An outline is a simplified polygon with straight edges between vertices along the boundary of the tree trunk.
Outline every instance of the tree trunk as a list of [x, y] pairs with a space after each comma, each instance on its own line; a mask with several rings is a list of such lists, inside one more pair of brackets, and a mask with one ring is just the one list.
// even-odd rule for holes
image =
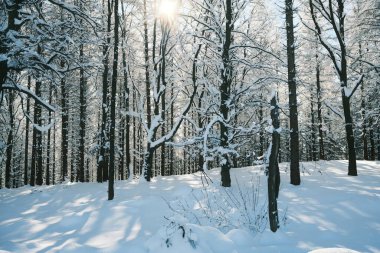
[[[166, 25], [163, 32], [163, 37], [161, 45], [161, 53], [162, 57], [161, 70], [161, 82], [164, 87], [163, 94], [162, 92], [161, 99], [161, 118], [163, 122], [165, 122], [166, 118], [166, 89], [167, 85], [166, 76], [166, 50], [167, 44], [169, 37], [169, 29]], [[166, 166], [165, 162], [166, 156], [166, 149], [165, 144], [161, 146], [161, 163], [160, 168], [161, 166], [161, 175], [164, 177], [166, 169], [165, 171]], [[164, 136], [166, 131], [165, 130], [166, 123], [164, 123], [161, 127], [161, 136]], [[157, 107], [159, 106], [158, 104]]]
[[[170, 160], [169, 171], [170, 171], [169, 175], [174, 175], [174, 164], [175, 160], [174, 153], [174, 147], [170, 146]], [[174, 126], [174, 103], [172, 103], [170, 107], [170, 128], [172, 129]], [[171, 91], [170, 96], [171, 98], [174, 97], [174, 82], [172, 82], [171, 87]]]
[[[55, 158], [56, 152], [56, 144], [55, 146], [56, 140], [56, 126], [54, 123], [53, 130], [53, 159], [52, 176], [52, 182], [53, 186], [55, 184], [56, 172], [56, 162]], [[54, 119], [55, 117], [55, 112], [54, 114]]]
[[[133, 150], [135, 153], [138, 147], [136, 137], [138, 133], [138, 128], [136, 123], [136, 119], [134, 116], [132, 119], [132, 127], [133, 133], [132, 137], [133, 145]], [[133, 156], [133, 174], [135, 175], [139, 174], [138, 170], [139, 166], [137, 164], [137, 160], [136, 156]], [[136, 92], [134, 88], [133, 86], [132, 97], [132, 111], [135, 111], [136, 109]]]
[[[229, 117], [229, 101], [231, 88], [232, 78], [232, 65], [229, 52], [232, 41], [232, 33], [233, 29], [232, 18], [232, 5], [231, 0], [226, 0], [226, 5], [225, 7], [226, 13], [225, 41], [224, 41], [222, 57], [223, 64], [223, 68], [221, 72], [222, 83], [220, 87], [220, 94], [221, 98], [220, 105], [220, 112], [222, 116], [222, 122], [220, 122], [220, 146], [224, 149], [229, 149], [229, 130], [227, 126], [228, 122], [227, 121]], [[221, 174], [221, 183], [223, 187], [230, 187], [231, 185], [230, 171], [231, 167], [229, 156], [225, 151], [222, 155]]]
[[149, 145], [148, 143], [147, 152], [145, 152], [143, 164], [144, 178], [146, 179], [149, 183], [153, 175], [152, 170], [153, 159], [154, 153], [154, 149], [150, 147], [150, 143]]
[[14, 175], [12, 175], [12, 168], [13, 152], [13, 148], [14, 134], [13, 132], [15, 128], [14, 119], [13, 105], [14, 101], [14, 96], [13, 91], [9, 91], [8, 96], [8, 103], [9, 123], [9, 130], [7, 140], [6, 156], [5, 175], [5, 187], [8, 188], [12, 188], [13, 186], [12, 180], [14, 177]]
[[311, 159], [312, 161], [316, 161], [317, 160], [316, 155], [317, 157], [317, 152], [316, 148], [317, 148], [316, 140], [315, 123], [314, 106], [313, 95], [313, 88], [311, 91], [310, 105], [311, 109], [311, 137], [312, 141], [311, 146]]
[[[29, 170], [28, 166], [29, 152], [29, 119], [26, 119], [25, 132], [24, 154], [24, 185], [27, 185], [28, 183], [28, 176]], [[30, 100], [31, 99], [27, 98], [26, 103], [26, 114], [29, 114], [30, 112]], [[28, 79], [28, 90], [30, 90], [31, 86], [31, 77], [29, 74]]]
[[[345, 93], [345, 89], [347, 86], [347, 69], [346, 52], [346, 48], [344, 43], [341, 47], [341, 71], [340, 78], [342, 98], [343, 107], [345, 120], [346, 136], [348, 149], [349, 163], [348, 171], [348, 175], [353, 176], [357, 176], [356, 154], [355, 147], [355, 143], [353, 129], [353, 122], [351, 114], [350, 103], [350, 99]], [[339, 27], [338, 27], [340, 35], [343, 41], [345, 40], [345, 35], [344, 18], [345, 20], [344, 4], [343, 0], [338, 0], [338, 13]]]
[[[78, 178], [80, 182], [85, 182], [85, 149], [86, 127], [86, 109], [87, 105], [86, 100], [86, 81], [85, 76], [84, 69], [82, 66], [80, 69], [80, 82], [79, 86], [80, 92], [80, 112], [79, 135], [79, 159]], [[80, 57], [80, 62], [83, 64], [84, 51], [83, 44], [80, 44], [79, 50], [81, 51], [79, 53]]]
[[119, 17], [118, 13], [119, 9], [119, 1], [115, 0], [114, 3], [114, 52], [113, 59], [111, 93], [111, 107], [110, 114], [111, 118], [110, 131], [110, 159], [108, 187], [108, 200], [112, 200], [114, 197], [114, 183], [115, 161], [115, 136], [116, 114], [116, 93], [117, 85], [118, 63], [119, 36]]
[[146, 92], [147, 120], [147, 125], [149, 129], [151, 125], [151, 106], [150, 85], [149, 64], [149, 44], [148, 35], [147, 6], [146, 0], [144, 0], [144, 46], [145, 66], [145, 78]]
[[318, 57], [318, 51], [316, 54], [316, 63], [317, 61], [316, 70], [316, 76], [317, 96], [317, 113], [318, 123], [319, 143], [319, 159], [322, 160], [326, 160], [324, 148], [323, 126], [322, 113], [322, 99], [321, 90], [320, 71], [320, 65]]
[[77, 150], [77, 144], [75, 140], [76, 140], [74, 124], [74, 117], [71, 117], [71, 127], [71, 147], [70, 154], [71, 152], [70, 159], [70, 182], [78, 182], [78, 168], [77, 159], [78, 159], [75, 154], [76, 154]]
[[[51, 150], [51, 130], [49, 127], [47, 135], [46, 155], [47, 158], [46, 163], [46, 176], [45, 174], [46, 185], [50, 185], [50, 166], [51, 160], [50, 162]], [[52, 104], [52, 87], [50, 87], [49, 90], [49, 104]], [[51, 111], [49, 111], [48, 118], [48, 123], [50, 126], [51, 122]]]
[[380, 128], [378, 128], [377, 139], [377, 160], [379, 160], [380, 162]]
[[[362, 132], [363, 152], [363, 158], [364, 160], [368, 160], [369, 159], [368, 148], [367, 129], [366, 109], [366, 100], [365, 102], [366, 96], [364, 86], [364, 81], [362, 81], [361, 86], [361, 106], [362, 126]], [[362, 49], [361, 42], [359, 42], [359, 54], [360, 60], [362, 57]], [[363, 74], [363, 70], [361, 64], [360, 65], [360, 74]]]
[[[127, 173], [127, 178], [131, 177], [132, 175], [131, 166], [132, 166], [131, 162], [130, 133], [130, 128], [131, 122], [130, 117], [127, 113], [125, 120], [125, 154], [127, 170], [128, 174]], [[128, 72], [127, 72], [129, 67], [127, 65], [126, 54], [124, 46], [123, 48], [123, 67], [125, 71], [124, 72], [124, 80], [125, 100], [125, 108], [126, 112], [129, 112], [130, 96], [130, 91], [128, 83]], [[125, 30], [124, 32], [124, 38], [126, 37], [125, 33], [127, 32]]]
[[[32, 148], [31, 173], [30, 182], [30, 186], [35, 186], [36, 182], [37, 184], [38, 185], [43, 183], [40, 182], [41, 178], [37, 178], [37, 183], [36, 181], [36, 172], [38, 176], [39, 177], [40, 177], [42, 173], [36, 171], [36, 169], [41, 170], [38, 168], [40, 164], [39, 161], [39, 157], [41, 156], [40, 149], [40, 142], [41, 138], [40, 136], [41, 134], [35, 126], [33, 127]], [[34, 108], [34, 117], [33, 121], [35, 125], [40, 125], [41, 121], [40, 119], [41, 117], [41, 109], [37, 103], [35, 101]], [[40, 87], [41, 89], [41, 83], [40, 81], [36, 81], [35, 94], [38, 96], [42, 95], [41, 94]]]
[[371, 148], [370, 153], [370, 160], [374, 161], [375, 159], [375, 135], [373, 129], [373, 127], [371, 127], [369, 131], [369, 136]]
[[[353, 130], [353, 123], [350, 108], [350, 98], [353, 94], [346, 94], [347, 84], [347, 51], [345, 39], [345, 30], [344, 21], [346, 17], [346, 13], [344, 10], [345, 1], [341, 0], [337, 0], [334, 6], [331, 1], [328, 2], [328, 12], [332, 14], [322, 16], [328, 23], [332, 25], [332, 29], [337, 39], [337, 43], [339, 43], [339, 51], [337, 51], [327, 44], [326, 43], [321, 34], [322, 30], [317, 21], [316, 13], [314, 12], [315, 4], [312, 0], [309, 0], [310, 11], [311, 11], [313, 21], [315, 25], [320, 42], [328, 52], [331, 59], [339, 76], [340, 82], [342, 99], [345, 121], [346, 137], [347, 143], [349, 164], [348, 169], [348, 175], [357, 176], [356, 156], [355, 145]], [[321, 8], [327, 8], [321, 1], [318, 2], [324, 6]], [[317, 10], [320, 10], [319, 6]]]
[[260, 145], [259, 150], [259, 156], [261, 156], [261, 158], [264, 154], [265, 140], [264, 132], [264, 128], [262, 123], [263, 119], [263, 102], [262, 93], [260, 93], [260, 105], [258, 111], [258, 119], [260, 124], [259, 141]]
[[[61, 182], [65, 181], [66, 176], [67, 178], [68, 172], [68, 142], [69, 128], [68, 130], [69, 125], [69, 121], [68, 98], [68, 93], [66, 87], [66, 82], [65, 78], [61, 78], [61, 106], [62, 110], [61, 121]], [[65, 65], [63, 60], [61, 64], [62, 69]]]
[[271, 117], [273, 126], [271, 151], [269, 159], [268, 178], [268, 200], [269, 218], [270, 228], [272, 232], [276, 232], [279, 227], [278, 213], [277, 204], [277, 199], [279, 195], [280, 178], [278, 162], [278, 157], [280, 137], [279, 128], [280, 128], [279, 117], [279, 108], [277, 104], [277, 94], [275, 94], [271, 100]]
[[112, 11], [111, 4], [110, 0], [107, 0], [107, 36], [106, 41], [103, 46], [103, 65], [102, 84], [103, 82], [102, 90], [103, 94], [102, 95], [102, 118], [100, 138], [100, 148], [98, 161], [97, 174], [97, 182], [103, 182], [108, 180], [108, 156], [106, 146], [108, 130], [107, 124], [108, 116], [108, 98], [107, 100], [109, 82], [108, 78], [109, 70], [109, 46], [111, 42], [110, 34], [111, 30], [111, 23]]
[[293, 20], [293, 0], [285, 0], [286, 18], [287, 45], [288, 80], [289, 96], [290, 122], [290, 183], [294, 185], [300, 185], [301, 181], [300, 177], [299, 162], [299, 141], [298, 122], [297, 101], [296, 78], [295, 53], [294, 31]]

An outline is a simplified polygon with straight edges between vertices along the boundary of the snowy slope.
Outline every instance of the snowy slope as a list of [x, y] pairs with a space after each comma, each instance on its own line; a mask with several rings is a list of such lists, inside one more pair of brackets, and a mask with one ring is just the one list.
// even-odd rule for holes
[[[350, 177], [346, 176], [347, 160], [313, 163], [303, 163], [302, 185], [298, 187], [289, 185], [288, 164], [281, 164], [281, 185], [279, 204], [281, 228], [274, 234], [265, 226], [266, 218], [255, 223], [252, 218], [265, 214], [266, 179], [259, 167], [232, 169], [233, 188], [227, 191], [218, 186], [219, 178], [219, 169], [212, 170], [207, 173], [213, 181], [205, 189], [206, 181], [200, 174], [155, 178], [150, 184], [142, 181], [117, 182], [115, 200], [107, 201], [106, 184], [91, 183], [83, 184], [66, 184], [54, 186], [28, 187], [0, 190], [0, 252], [115, 252], [138, 253], [142, 252], [163, 253], [211, 253], [286, 252], [293, 253], [302, 252], [325, 253], [380, 252], [380, 163], [358, 161], [358, 177]], [[244, 204], [228, 207], [228, 198], [232, 199], [232, 203], [239, 200], [239, 194], [248, 200], [250, 195], [243, 195], [258, 189], [256, 205], [248, 205], [248, 212], [244, 212]], [[222, 203], [219, 210], [214, 206], [218, 201]], [[207, 202], [205, 195], [212, 201]], [[253, 182], [255, 187], [248, 186]]]

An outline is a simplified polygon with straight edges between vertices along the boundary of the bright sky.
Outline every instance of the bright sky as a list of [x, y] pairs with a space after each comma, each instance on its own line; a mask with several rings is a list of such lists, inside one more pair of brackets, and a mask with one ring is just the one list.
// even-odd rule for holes
[[160, 0], [158, 8], [157, 13], [159, 17], [167, 20], [170, 22], [174, 21], [174, 20], [176, 17], [178, 10], [178, 2], [175, 0]]

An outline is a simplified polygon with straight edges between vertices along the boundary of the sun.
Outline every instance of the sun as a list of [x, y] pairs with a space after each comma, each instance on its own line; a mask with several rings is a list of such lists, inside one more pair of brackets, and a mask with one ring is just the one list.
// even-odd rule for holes
[[178, 9], [178, 4], [176, 0], [161, 0], [160, 2], [159, 0], [158, 12], [158, 16], [161, 18], [170, 22], [173, 22], [177, 15]]

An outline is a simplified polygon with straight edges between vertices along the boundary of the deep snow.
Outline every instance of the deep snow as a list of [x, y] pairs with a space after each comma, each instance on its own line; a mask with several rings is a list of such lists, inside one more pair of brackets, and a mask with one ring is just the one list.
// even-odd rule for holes
[[[155, 178], [151, 183], [140, 181], [116, 182], [115, 200], [107, 201], [107, 184], [89, 183], [67, 183], [55, 186], [27, 187], [0, 190], [0, 252], [71, 252], [182, 253], [242, 253], [261, 252], [265, 253], [278, 252], [294, 253], [301, 252], [325, 253], [380, 252], [380, 162], [358, 161], [358, 177], [347, 177], [347, 161], [322, 161], [302, 164], [302, 186], [289, 185], [288, 164], [281, 164], [281, 186], [279, 200], [279, 206], [281, 227], [275, 234], [269, 230], [265, 216], [264, 225], [260, 222], [253, 226], [252, 217], [259, 217], [265, 214], [266, 206], [266, 181], [260, 166], [232, 169], [233, 187], [226, 192], [219, 185], [219, 169], [214, 169], [207, 172], [213, 182], [204, 188], [205, 181], [199, 173], [188, 175]], [[232, 196], [232, 204], [239, 200], [239, 193], [259, 190], [256, 205], [248, 205], [248, 212], [244, 212], [244, 204], [231, 207], [221, 205], [222, 211], [217, 209], [214, 202], [206, 201], [205, 196], [215, 201], [226, 202], [226, 196]], [[245, 187], [253, 182], [255, 187]], [[249, 198], [247, 194], [242, 197]]]

